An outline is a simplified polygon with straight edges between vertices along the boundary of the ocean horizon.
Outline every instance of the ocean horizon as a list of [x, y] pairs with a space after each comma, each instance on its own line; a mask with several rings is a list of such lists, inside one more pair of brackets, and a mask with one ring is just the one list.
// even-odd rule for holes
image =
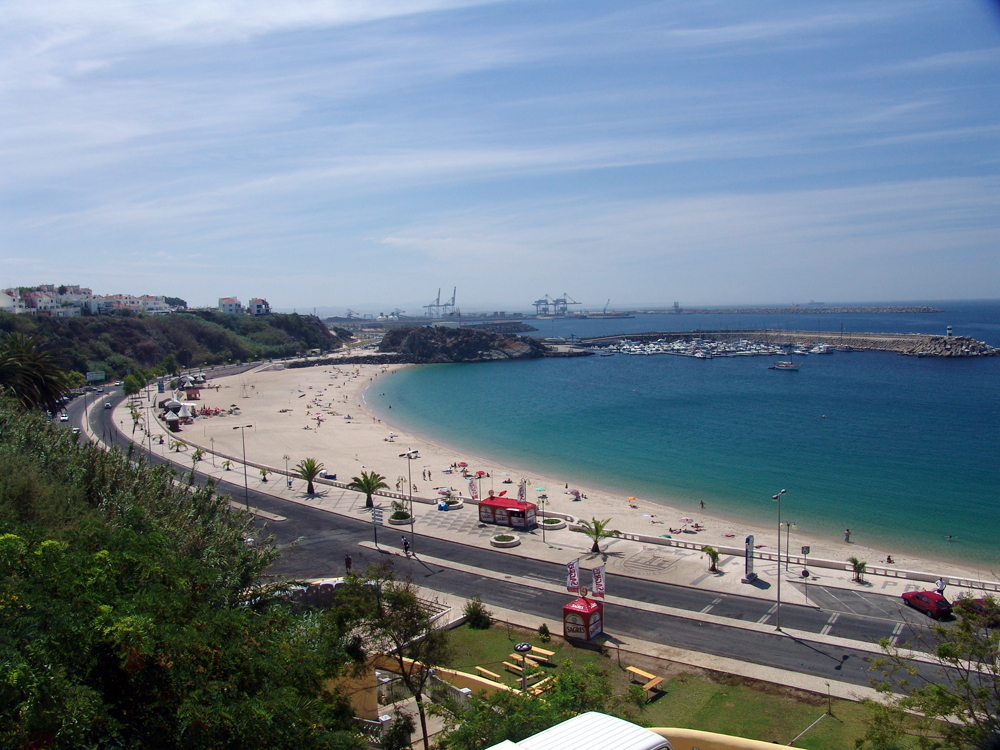
[[[849, 526], [855, 541], [976, 568], [996, 563], [1000, 528], [1000, 468], [1000, 358], [921, 359], [876, 352], [840, 353], [802, 358], [800, 372], [769, 371], [770, 357], [745, 357], [704, 360], [666, 355], [646, 357], [613, 356], [409, 367], [379, 383], [378, 393], [369, 390], [368, 405], [391, 422], [430, 439], [546, 475], [567, 476], [581, 484], [693, 509], [705, 501], [706, 511], [760, 525], [775, 521], [770, 496], [787, 488], [782, 510], [803, 535], [837, 538]], [[945, 326], [1000, 347], [1000, 302], [979, 302], [925, 315], [822, 315], [829, 330], [943, 333]], [[806, 316], [739, 316], [740, 321], [722, 321], [720, 314], [668, 315], [611, 320], [558, 320], [535, 335], [581, 336], [669, 329], [665, 323], [710, 317], [716, 328], [789, 328]]]

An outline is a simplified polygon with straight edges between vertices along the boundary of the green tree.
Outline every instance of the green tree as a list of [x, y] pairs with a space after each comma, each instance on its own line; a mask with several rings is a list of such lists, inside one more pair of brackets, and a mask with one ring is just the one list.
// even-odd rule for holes
[[68, 384], [70, 388], [75, 389], [83, 387], [87, 382], [84, 374], [75, 370], [73, 370], [66, 373]]
[[65, 360], [57, 350], [44, 350], [42, 338], [15, 332], [0, 335], [0, 391], [10, 392], [25, 408], [56, 411], [59, 399], [71, 389], [70, 380], [64, 367]]
[[488, 697], [477, 696], [462, 704], [448, 698], [444, 699], [438, 712], [443, 716], [446, 729], [438, 744], [443, 750], [482, 750], [506, 739], [517, 742], [586, 711], [599, 711], [630, 719], [636, 718], [636, 709], [626, 701], [613, 697], [609, 677], [605, 672], [591, 665], [578, 669], [570, 662], [566, 662], [555, 679], [553, 687], [543, 698], [512, 691], [499, 691]]
[[360, 748], [345, 701], [327, 683], [348, 663], [344, 630], [336, 620], [297, 615], [279, 599], [280, 588], [267, 573], [280, 554], [269, 537], [250, 547], [243, 542], [254, 530], [252, 518], [215, 493], [214, 487], [175, 487], [166, 467], [151, 468], [116, 450], [106, 452], [45, 425], [40, 416], [0, 402], [0, 685], [0, 743], [3, 747], [67, 749], [85, 747], [174, 748], [243, 747]]
[[705, 545], [702, 550], [704, 554], [708, 557], [710, 562], [709, 569], [710, 572], [718, 572], [718, 562], [720, 558], [720, 553], [713, 547]]
[[621, 533], [616, 530], [611, 530], [607, 528], [612, 519], [599, 520], [593, 517], [591, 521], [581, 521], [581, 531], [587, 536], [593, 540], [591, 553], [598, 555], [601, 551], [598, 543], [604, 539], [618, 537]]
[[314, 481], [319, 475], [324, 465], [312, 458], [305, 458], [298, 463], [297, 468], [297, 476], [307, 482], [307, 494], [311, 495], [315, 494]]
[[979, 603], [963, 598], [955, 603], [956, 622], [948, 625], [935, 623], [926, 634], [918, 632], [916, 650], [931, 653], [938, 664], [933, 678], [921, 674], [910, 657], [911, 649], [905, 644], [902, 650], [887, 639], [880, 640], [881, 654], [870, 660], [874, 687], [881, 693], [884, 707], [875, 706], [866, 736], [858, 741], [859, 748], [887, 738], [894, 740], [908, 734], [916, 734], [920, 746], [954, 749], [974, 747], [994, 747], [1000, 736], [1000, 607], [995, 597], [987, 596]]
[[137, 394], [142, 390], [144, 383], [135, 374], [131, 374], [126, 376], [122, 383], [123, 391], [127, 396], [132, 396]]
[[385, 563], [370, 566], [363, 576], [350, 577], [344, 597], [347, 604], [340, 615], [342, 622], [350, 622], [364, 649], [370, 654], [380, 654], [394, 661], [393, 668], [415, 699], [424, 740], [424, 750], [429, 750], [425, 700], [432, 669], [444, 663], [449, 655], [446, 631], [435, 627], [430, 620], [428, 611], [417, 595], [416, 586], [409, 580], [397, 580], [390, 565]]
[[373, 471], [370, 472], [362, 471], [361, 476], [352, 478], [346, 487], [357, 491], [366, 495], [366, 502], [365, 507], [370, 508], [374, 507], [373, 500], [373, 496], [379, 489], [388, 489], [389, 486], [385, 483], [385, 477]]

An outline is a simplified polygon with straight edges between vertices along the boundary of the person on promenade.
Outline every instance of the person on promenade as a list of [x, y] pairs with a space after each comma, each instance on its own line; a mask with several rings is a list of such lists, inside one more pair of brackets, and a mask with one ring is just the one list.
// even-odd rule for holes
[[352, 562], [353, 564], [352, 558], [350, 554], [345, 554], [345, 569], [347, 574], [351, 573], [352, 567]]
[[408, 558], [410, 551], [410, 543], [407, 537], [405, 535], [401, 537], [402, 547], [403, 545], [404, 553]]
[[851, 533], [849, 528], [845, 530], [844, 535], [844, 539], [845, 543], [850, 543], [850, 537]]
[[935, 583], [935, 590], [938, 595], [943, 596], [946, 586], [946, 584], [943, 578], [944, 577], [940, 577]]

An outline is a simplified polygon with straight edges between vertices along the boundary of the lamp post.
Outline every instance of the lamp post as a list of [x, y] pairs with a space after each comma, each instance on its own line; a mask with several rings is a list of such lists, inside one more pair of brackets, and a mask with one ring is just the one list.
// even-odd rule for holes
[[237, 429], [241, 430], [244, 469], [245, 481], [245, 501], [247, 512], [249, 512], [248, 480], [245, 444], [245, 429], [254, 427], [252, 425], [242, 425], [231, 428], [235, 430]]
[[541, 523], [540, 523], [542, 530], [543, 544], [547, 543], [545, 542], [545, 519], [544, 510], [545, 500], [540, 498], [538, 502], [540, 507]]
[[785, 529], [786, 545], [785, 553], [786, 551], [785, 567], [786, 571], [789, 570], [790, 548], [790, 530], [797, 530], [797, 525], [790, 521], [786, 521], [783, 525]]
[[783, 489], [773, 496], [772, 500], [778, 503], [778, 542], [777, 547], [778, 559], [777, 582], [776, 628], [779, 632], [781, 629], [780, 619], [781, 591], [781, 563], [780, 554], [781, 519], [781, 497], [787, 493], [787, 490]]
[[214, 441], [214, 437], [210, 437], [212, 455], [213, 469], [216, 465], [215, 462]]
[[408, 481], [409, 507], [411, 526], [411, 546], [415, 537], [414, 524], [413, 499], [412, 468], [411, 470], [412, 461], [420, 458], [418, 450], [412, 449], [408, 449], [408, 451], [399, 455], [407, 460], [408, 474]]

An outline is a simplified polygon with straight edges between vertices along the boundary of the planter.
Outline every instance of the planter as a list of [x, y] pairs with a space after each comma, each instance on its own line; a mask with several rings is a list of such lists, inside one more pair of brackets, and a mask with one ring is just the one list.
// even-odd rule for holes
[[566, 528], [566, 522], [564, 519], [558, 518], [547, 517], [542, 519], [540, 526], [542, 526], [547, 530], [554, 530]]
[[412, 517], [397, 519], [390, 517], [388, 520], [388, 524], [396, 526], [407, 526], [411, 525], [412, 521]]
[[460, 509], [464, 506], [464, 501], [460, 500], [453, 500], [448, 503], [448, 511]]
[[[520, 537], [513, 534], [496, 534], [490, 540], [491, 547], [506, 548], [515, 547], [520, 544]], [[501, 538], [507, 541], [500, 541]]]

